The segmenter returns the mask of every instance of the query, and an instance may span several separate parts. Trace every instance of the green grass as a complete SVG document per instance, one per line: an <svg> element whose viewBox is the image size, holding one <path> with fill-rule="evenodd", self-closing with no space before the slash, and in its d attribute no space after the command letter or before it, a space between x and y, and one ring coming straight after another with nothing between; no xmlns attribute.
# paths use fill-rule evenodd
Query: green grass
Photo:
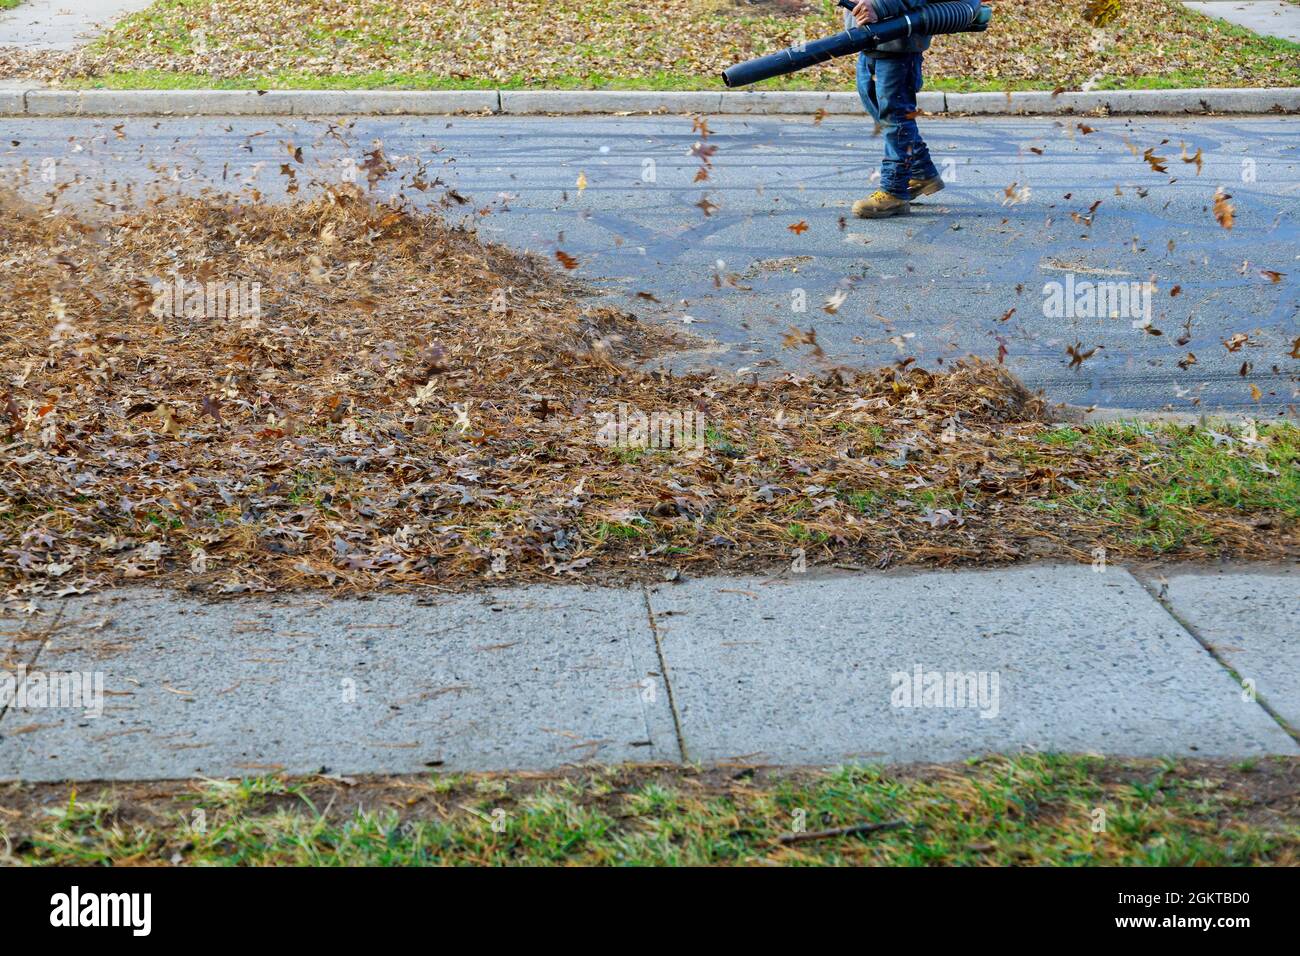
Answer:
<svg viewBox="0 0 1300 956"><path fill-rule="evenodd" d="M597 523L592 532L595 539L602 542L608 539L633 539L644 536L646 532L643 528L630 524L602 521Z"/></svg>
<svg viewBox="0 0 1300 956"><path fill-rule="evenodd" d="M484 78L461 78L383 71L352 75L316 75L289 71L233 78L155 70L113 72L91 79L70 79L64 84L67 88L124 90L139 89L312 90L512 90L540 88L536 83L516 74L500 80ZM578 75L568 74L549 78L542 88L557 90L645 90L666 92L712 90L709 80L697 74L660 73L645 77L609 77L598 74ZM1038 80L990 81L975 77L948 76L926 80L926 90L948 92L1048 91L1055 88L1055 82ZM1214 85L1203 72L1183 71L1170 75L1109 77L1100 79L1094 88L1101 90L1201 88ZM824 80L797 78L768 81L760 88L772 91L814 91L828 89ZM1290 85L1300 86L1300 66L1286 78Z"/></svg>
<svg viewBox="0 0 1300 956"><path fill-rule="evenodd" d="M1132 528L1136 522L1138 530L1129 532L1129 543L1158 552L1174 551L1191 541L1208 544L1214 539L1202 518L1207 509L1249 512L1272 511L1292 519L1300 518L1300 429L1287 422L1257 427L1260 449L1252 454L1243 429L1221 424L1220 429L1159 424L1116 423L1092 426L1085 435L1069 428L1049 434L1049 441L1075 447L1087 442L1097 449L1124 449L1131 454L1132 471L1119 471L1064 497L1064 504L1092 516Z"/></svg>
<svg viewBox="0 0 1300 956"><path fill-rule="evenodd" d="M785 531L791 540L798 543L821 544L829 542L829 535L823 531L810 529L801 523L795 522L788 525Z"/></svg>
<svg viewBox="0 0 1300 956"><path fill-rule="evenodd" d="M1034 755L907 770L855 764L823 772L613 767L584 769L552 776L452 775L365 781L254 779L196 784L109 785L91 794L57 785L7 785L0 796L0 828L0 847L12 862L40 865L123 865L174 861L191 865L688 865L772 863L826 865L1245 865L1297 863L1300 833L1293 802L1259 814L1260 796L1294 788L1295 758L1268 758L1245 765ZM781 835L900 820L898 829L783 845Z"/></svg>
<svg viewBox="0 0 1300 956"><path fill-rule="evenodd" d="M743 456L745 452L745 447L735 442L725 433L713 426L707 426L705 430L705 442L708 447L733 456Z"/></svg>
<svg viewBox="0 0 1300 956"><path fill-rule="evenodd" d="M1051 426L1034 436L1035 440L1010 449L1027 470L1046 470L1068 475L1081 455L1116 463L1098 476L1054 484L1025 497L1026 503L1043 510L1071 512L1091 525L1105 527L1109 541L1157 555L1175 552L1191 544L1214 549L1224 529L1220 519L1229 514L1244 522L1251 516L1272 516L1262 520L1300 521L1300 427L1290 422L1263 423L1252 427L1212 421L1195 425L1130 422ZM910 502L919 509L948 509L958 514L963 508L988 504L979 489L964 489L961 498L947 488L908 489L888 483L880 488L838 488L835 495L865 516L877 515L892 503ZM791 539L806 540L809 534L798 524L786 530Z"/></svg>
<svg viewBox="0 0 1300 956"><path fill-rule="evenodd" d="M870 514L877 510L885 503L885 499L875 491L867 490L859 490L855 491L837 491L837 497L849 504L860 513L866 515Z"/></svg>
<svg viewBox="0 0 1300 956"><path fill-rule="evenodd" d="M959 506L959 501L953 492L945 489L920 489L913 493L912 500L922 508L941 509L953 509Z"/></svg>
<svg viewBox="0 0 1300 956"><path fill-rule="evenodd" d="M12 9L18 6L23 0L0 0L0 10Z"/></svg>

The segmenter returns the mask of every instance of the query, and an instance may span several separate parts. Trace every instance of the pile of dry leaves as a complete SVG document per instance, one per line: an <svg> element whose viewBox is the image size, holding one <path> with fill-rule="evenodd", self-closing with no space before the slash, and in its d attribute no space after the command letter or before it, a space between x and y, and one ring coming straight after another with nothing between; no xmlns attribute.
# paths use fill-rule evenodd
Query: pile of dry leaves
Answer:
<svg viewBox="0 0 1300 956"><path fill-rule="evenodd" d="M938 375L907 365L867 373L837 369L761 382L720 375L673 377L645 360L672 347L669 336L612 310L588 310L560 268L481 241L432 214L377 203L346 185L284 206L213 198L175 200L91 220L0 198L0 267L8 283L0 309L0 575L10 595L80 591L136 579L160 579L222 593L290 587L460 586L490 580L633 576L780 562L936 563L1008 561L1033 556L1087 557L1097 545L1132 554L1131 528L1064 505L1070 495L1126 470L1140 483L1148 466L1127 450L1046 442L1045 407L998 366L972 362ZM1209 508L1197 519L1214 532L1185 545L1184 554L1281 555L1294 542L1294 520ZM656 434L672 447L638 448L637 423L657 412L684 427ZM814 332L791 335L792 343L818 352Z"/></svg>

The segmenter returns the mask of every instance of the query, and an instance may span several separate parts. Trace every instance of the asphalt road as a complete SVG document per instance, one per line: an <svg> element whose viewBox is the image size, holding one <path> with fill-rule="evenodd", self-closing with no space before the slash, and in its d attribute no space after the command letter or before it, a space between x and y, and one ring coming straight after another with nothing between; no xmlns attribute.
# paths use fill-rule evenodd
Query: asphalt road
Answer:
<svg viewBox="0 0 1300 956"><path fill-rule="evenodd" d="M628 310L702 336L700 348L673 359L675 367L717 366L760 373L815 366L808 350L782 347L789 327L814 328L828 362L869 366L911 358L930 368L968 354L997 359L1054 400L1107 407L1285 414L1300 394L1300 362L1290 356L1300 325L1300 122L1298 118L1084 119L1021 118L922 119L923 130L951 186L904 218L866 223L849 216L851 201L866 195L882 147L867 118L710 117L709 178L698 182L700 136L686 117L361 118L342 138L326 135L327 121L274 119L0 119L0 176L34 199L60 185L58 204L90 206L93 198L138 201L148 192L257 189L266 199L283 199L289 142L304 149L300 196L310 192L309 175L336 182L375 142L408 173L417 161L473 201L456 209L490 238L550 255L560 249L577 259L576 275ZM1083 283L1138 284L1154 282L1146 329L1140 287L1131 312L1116 315L1116 301L1073 315L1051 315L1052 282L1081 294ZM1217 187L1230 194L1236 223L1227 231L1214 218ZM443 190L407 190L414 202L429 202ZM1142 157L1147 149L1166 159L1164 174ZM401 188L396 175L376 186L380 193ZM822 307L833 295L843 299L833 315ZM1069 347L1090 357L1072 368Z"/></svg>

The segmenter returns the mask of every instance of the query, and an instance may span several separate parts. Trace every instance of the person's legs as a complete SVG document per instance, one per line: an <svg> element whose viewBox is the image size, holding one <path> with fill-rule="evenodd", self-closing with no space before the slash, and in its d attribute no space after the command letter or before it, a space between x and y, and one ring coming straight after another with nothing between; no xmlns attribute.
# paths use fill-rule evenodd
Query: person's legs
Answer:
<svg viewBox="0 0 1300 956"><path fill-rule="evenodd" d="M885 141L885 154L881 170L881 189L900 199L910 199L912 191L908 181L912 179L928 179L939 176L915 120L917 95L922 81L922 54L917 53L875 59L873 92Z"/></svg>
<svg viewBox="0 0 1300 956"><path fill-rule="evenodd" d="M885 163L889 162L891 158L897 159L893 142L889 134L885 116L882 112L877 71L879 60L860 53L857 64L857 88L864 107L877 123L877 133L885 132ZM886 187L882 174L881 188L868 198L855 202L852 210L854 215L863 218L878 218L905 213L908 209L906 188L901 194L891 194Z"/></svg>
<svg viewBox="0 0 1300 956"><path fill-rule="evenodd" d="M857 66L857 86L862 103L878 124L884 139L884 155L880 177L880 190L867 199L854 203L854 215L864 218L879 218L907 212L910 200L918 196L931 195L943 188L943 183L921 136L915 119L917 94L922 86L922 53L875 58L860 54Z"/></svg>
<svg viewBox="0 0 1300 956"><path fill-rule="evenodd" d="M928 181L939 179L939 173L933 162L926 144L920 136L919 129L913 120L913 125L916 129L916 137L912 147L912 164L910 172L912 180ZM916 95L923 87L923 54L917 53L913 63L912 103L911 109L914 115L917 109L915 102Z"/></svg>
<svg viewBox="0 0 1300 956"><path fill-rule="evenodd" d="M874 80L873 59L864 53L859 53L857 59L856 74L857 90L864 107L878 124L880 121L880 115L874 89Z"/></svg>

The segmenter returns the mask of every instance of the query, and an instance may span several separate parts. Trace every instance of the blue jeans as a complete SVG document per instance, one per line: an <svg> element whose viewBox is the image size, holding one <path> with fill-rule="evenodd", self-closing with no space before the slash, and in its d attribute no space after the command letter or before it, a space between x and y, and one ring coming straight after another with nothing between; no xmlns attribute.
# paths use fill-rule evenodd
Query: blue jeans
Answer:
<svg viewBox="0 0 1300 956"><path fill-rule="evenodd" d="M922 53L912 53L889 57L873 58L860 53L857 65L857 85L859 94L867 110L881 126L885 143L885 155L882 163L880 189L902 199L911 199L909 178L928 179L937 176L938 172L922 139L914 117L917 109L917 94L922 86Z"/></svg>

